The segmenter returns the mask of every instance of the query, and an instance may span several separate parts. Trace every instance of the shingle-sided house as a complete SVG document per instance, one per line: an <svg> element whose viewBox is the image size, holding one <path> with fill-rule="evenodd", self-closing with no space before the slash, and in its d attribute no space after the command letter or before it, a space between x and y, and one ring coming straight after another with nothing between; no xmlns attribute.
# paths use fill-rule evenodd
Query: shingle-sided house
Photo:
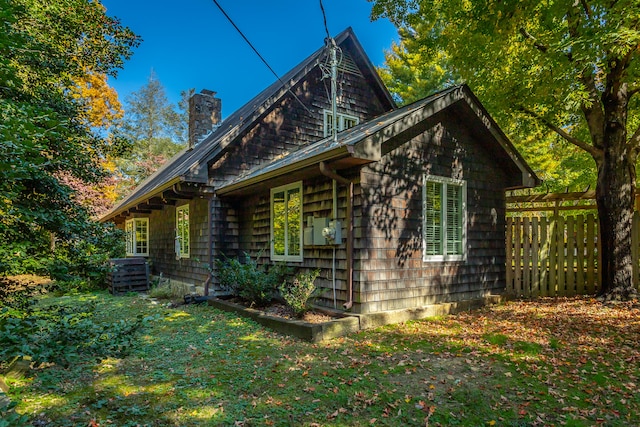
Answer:
<svg viewBox="0 0 640 427"><path fill-rule="evenodd" d="M343 53L338 75L337 138L331 137L331 103L326 69L327 49L320 49L219 124L220 101L209 91L194 95L190 103L190 145L150 177L102 219L120 224L127 232L127 255L148 257L152 272L179 282L202 286L210 276L206 265L221 257L259 257L259 263L283 262L300 269L321 269L316 284L325 289L319 304L367 313L479 298L502 292L505 286L505 189L536 186L537 177L466 85L454 87L398 109L350 28L334 38ZM208 289L212 293L220 292L214 270Z"/></svg>

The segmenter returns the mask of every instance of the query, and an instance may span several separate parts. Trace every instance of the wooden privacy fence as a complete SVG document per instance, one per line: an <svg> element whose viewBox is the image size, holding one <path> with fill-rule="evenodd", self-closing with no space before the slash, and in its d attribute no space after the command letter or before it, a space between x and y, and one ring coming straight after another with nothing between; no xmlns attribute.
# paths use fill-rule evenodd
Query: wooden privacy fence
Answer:
<svg viewBox="0 0 640 427"><path fill-rule="evenodd" d="M526 297L551 296L568 296L594 294L600 290L599 259L600 247L597 216L592 212L594 207L594 192L579 193L549 194L543 195L507 197L507 210L510 215L507 219L506 290L510 295ZM640 283L639 259L640 247L640 212L634 212L632 233L633 237L632 257L633 265L633 278L636 288Z"/></svg>

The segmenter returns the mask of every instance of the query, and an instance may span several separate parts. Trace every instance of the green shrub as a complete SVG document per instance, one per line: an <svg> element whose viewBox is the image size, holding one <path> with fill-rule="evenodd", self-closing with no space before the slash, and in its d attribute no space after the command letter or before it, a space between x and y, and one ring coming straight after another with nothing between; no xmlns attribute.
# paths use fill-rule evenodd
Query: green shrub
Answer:
<svg viewBox="0 0 640 427"><path fill-rule="evenodd" d="M288 306L292 308L297 317L301 317L309 308L309 303L316 290L314 283L320 272L317 269L307 273L298 273L291 282L283 282L279 288L281 294Z"/></svg>
<svg viewBox="0 0 640 427"><path fill-rule="evenodd" d="M276 264L270 267L267 272L265 265L260 265L254 260L247 255L245 264L239 261L241 260L228 258L216 260L221 287L229 292L233 295L239 297L253 305L262 306L270 302L278 285L285 276L290 273L290 268L283 263Z"/></svg>
<svg viewBox="0 0 640 427"><path fill-rule="evenodd" d="M92 317L97 304L93 301L76 304L72 306L60 305L41 306L33 305L26 307L21 304L14 305L6 302L0 302L0 370L6 368L6 364L17 358L30 357L36 365L49 362L67 366L75 359L83 357L91 357L99 359L112 356L121 357L127 353L137 338L137 333L151 318L138 317L134 319L125 319L110 323L98 322Z"/></svg>
<svg viewBox="0 0 640 427"><path fill-rule="evenodd" d="M56 236L53 253L51 249L51 234L42 228L33 230L27 235L6 231L0 235L0 275L9 275L28 274L47 275L58 282L59 289L63 291L90 290L104 287L110 267L107 260L124 256L124 245L123 232L115 228L114 224L103 224L89 221L75 228L73 233Z"/></svg>
<svg viewBox="0 0 640 427"><path fill-rule="evenodd" d="M64 291L83 291L104 288L106 284L106 277L111 268L108 261L112 258L124 257L124 241L122 232L111 225L94 223L85 229L83 233L72 238L58 243L52 259L49 264L48 271L51 278L59 282L58 286Z"/></svg>
<svg viewBox="0 0 640 427"><path fill-rule="evenodd" d="M49 250L49 242L41 232L40 238L30 241L10 242L6 235L0 236L0 274L7 275L34 274L46 274L52 256Z"/></svg>

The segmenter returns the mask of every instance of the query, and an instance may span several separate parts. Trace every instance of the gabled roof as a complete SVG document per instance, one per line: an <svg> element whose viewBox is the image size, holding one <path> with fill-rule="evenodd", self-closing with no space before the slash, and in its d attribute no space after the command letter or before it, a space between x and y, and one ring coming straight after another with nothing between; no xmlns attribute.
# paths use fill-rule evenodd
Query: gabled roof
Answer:
<svg viewBox="0 0 640 427"><path fill-rule="evenodd" d="M279 184L300 179L299 172L317 167L320 162L329 162L336 168L377 161L382 157L383 144L397 138L403 134L416 134L424 129L429 120L445 110L457 108L457 112L469 114L475 123L466 122L476 130L490 136L493 141L498 157L510 162L511 169L520 173L520 177L516 177L514 188L521 187L533 187L539 184L540 180L466 85L460 85L445 90L401 108L389 112L338 134L337 140L328 137L268 164L256 168L216 189L218 195L229 195L240 194L263 182L274 180Z"/></svg>
<svg viewBox="0 0 640 427"><path fill-rule="evenodd" d="M164 191L184 182L206 185L208 181L208 165L221 155L227 147L237 139L258 120L264 116L281 98L319 64L325 50L323 46L224 120L219 128L207 136L204 140L194 147L185 149L180 152L138 186L105 216L100 221L106 221ZM350 26L335 37L336 45L347 44L358 53L357 60L360 64L363 72L369 80L374 82L373 90L377 92L381 100L386 103L388 108L394 108L395 104L390 94L377 73Z"/></svg>

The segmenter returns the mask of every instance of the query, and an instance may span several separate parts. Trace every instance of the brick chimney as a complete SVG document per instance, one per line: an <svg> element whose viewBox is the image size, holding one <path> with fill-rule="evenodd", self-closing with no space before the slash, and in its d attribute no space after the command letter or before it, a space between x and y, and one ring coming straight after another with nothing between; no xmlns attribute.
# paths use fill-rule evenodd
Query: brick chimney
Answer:
<svg viewBox="0 0 640 427"><path fill-rule="evenodd" d="M199 93L194 93L189 100L189 148L192 148L202 141L206 136L214 130L215 126L221 122L221 99L215 97L216 92L204 89Z"/></svg>

